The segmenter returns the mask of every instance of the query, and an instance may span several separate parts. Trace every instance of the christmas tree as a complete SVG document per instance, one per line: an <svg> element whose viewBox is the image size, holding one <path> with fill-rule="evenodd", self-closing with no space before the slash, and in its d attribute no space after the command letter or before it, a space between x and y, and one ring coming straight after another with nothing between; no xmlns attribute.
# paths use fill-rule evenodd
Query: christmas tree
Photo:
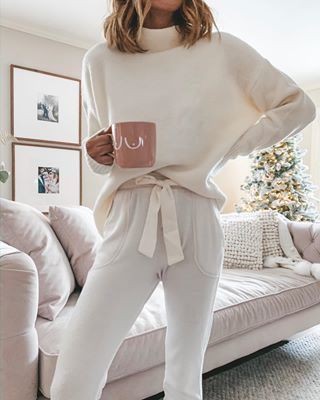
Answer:
<svg viewBox="0 0 320 400"><path fill-rule="evenodd" d="M302 159L307 151L299 148L298 144L302 139L301 132L288 139L281 141L274 145L262 151L258 151L252 152L249 156L252 161L250 169L250 175L245 178L245 183L240 186L242 190L246 193L246 197L241 197L239 204L235 204L236 212L250 212L268 209L276 210L292 221L310 221L314 222L319 216L313 195L313 191L318 187L313 185L307 172L308 167L303 164Z"/></svg>

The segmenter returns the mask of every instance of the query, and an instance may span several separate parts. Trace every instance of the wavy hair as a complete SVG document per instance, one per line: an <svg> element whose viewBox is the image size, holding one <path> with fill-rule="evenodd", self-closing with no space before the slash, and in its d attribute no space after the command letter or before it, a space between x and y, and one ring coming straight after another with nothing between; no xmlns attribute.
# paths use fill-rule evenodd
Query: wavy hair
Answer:
<svg viewBox="0 0 320 400"><path fill-rule="evenodd" d="M127 53L143 53L149 50L141 47L138 42L142 29L144 21L152 5L152 0L109 0L111 3L111 8L112 12L103 20L103 33L108 46L112 48L117 48L119 51ZM177 10L173 12L173 21L178 31L181 35L181 45L189 47L202 38L207 38L211 40L213 24L219 33L219 37L221 40L221 35L215 21L211 8L206 4L204 0L183 0L182 4Z"/></svg>

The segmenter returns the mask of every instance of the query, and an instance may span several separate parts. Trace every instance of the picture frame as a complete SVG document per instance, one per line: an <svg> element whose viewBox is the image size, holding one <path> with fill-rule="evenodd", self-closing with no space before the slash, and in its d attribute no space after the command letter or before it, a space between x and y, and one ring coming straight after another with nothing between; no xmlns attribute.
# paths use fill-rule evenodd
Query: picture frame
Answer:
<svg viewBox="0 0 320 400"><path fill-rule="evenodd" d="M36 208L44 214L48 214L49 205L73 206L82 205L82 152L81 148L72 148L64 146L48 146L41 144L12 142L12 170L13 174L12 191L12 200L26 203Z"/></svg>
<svg viewBox="0 0 320 400"><path fill-rule="evenodd" d="M81 145L81 80L67 76L32 68L25 67L18 65L10 64L10 79L11 131L14 137L30 141L55 143L60 144Z"/></svg>

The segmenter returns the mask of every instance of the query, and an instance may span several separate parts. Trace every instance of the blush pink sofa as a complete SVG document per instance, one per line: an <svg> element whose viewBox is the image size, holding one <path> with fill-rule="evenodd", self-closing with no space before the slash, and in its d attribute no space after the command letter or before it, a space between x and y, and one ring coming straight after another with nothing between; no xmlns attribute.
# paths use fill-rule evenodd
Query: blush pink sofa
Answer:
<svg viewBox="0 0 320 400"><path fill-rule="evenodd" d="M280 268L265 268L259 271L244 271L239 269L223 270L214 307L215 318L210 340L205 357L204 372L214 369L293 335L320 323L320 282L309 276L301 276L288 269ZM1 308L0 332L1 348L1 380L0 385L4 400L32 400L49 398L50 388L61 341L67 324L80 292L76 289L70 296L67 304L53 322L37 316L38 294L38 283L37 270L30 256L2 243L2 252L0 270L0 291ZM119 349L113 361L101 399L106 400L140 400L161 392L164 370L164 343L166 323L162 284L161 282L147 303ZM290 232L296 247L303 258L312 262L320 262L320 223L288 222Z"/></svg>

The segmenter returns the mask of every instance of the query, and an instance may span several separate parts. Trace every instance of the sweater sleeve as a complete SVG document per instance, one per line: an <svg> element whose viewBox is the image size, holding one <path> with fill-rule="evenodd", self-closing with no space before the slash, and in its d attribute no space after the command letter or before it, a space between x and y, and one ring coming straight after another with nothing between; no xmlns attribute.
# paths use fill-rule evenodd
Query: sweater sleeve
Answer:
<svg viewBox="0 0 320 400"><path fill-rule="evenodd" d="M287 75L278 69L248 44L237 38L233 37L233 41L237 41L238 44L232 54L233 60L233 66L237 80L249 102L262 114L258 121L247 129L233 145L224 157L224 161L235 158L240 155L245 156L256 150L263 150L275 144L296 134L314 120L316 115L316 108L310 97Z"/></svg>
<svg viewBox="0 0 320 400"><path fill-rule="evenodd" d="M86 162L90 170L95 173L100 174L107 174L112 169L113 165L107 165L99 163L90 156L87 151L86 144L89 138L93 136L103 129L99 124L96 112L94 97L92 86L92 78L90 70L90 66L87 57L86 53L82 61L81 81L82 91L82 103L85 114L87 125L87 134L82 141L82 145L81 145Z"/></svg>

